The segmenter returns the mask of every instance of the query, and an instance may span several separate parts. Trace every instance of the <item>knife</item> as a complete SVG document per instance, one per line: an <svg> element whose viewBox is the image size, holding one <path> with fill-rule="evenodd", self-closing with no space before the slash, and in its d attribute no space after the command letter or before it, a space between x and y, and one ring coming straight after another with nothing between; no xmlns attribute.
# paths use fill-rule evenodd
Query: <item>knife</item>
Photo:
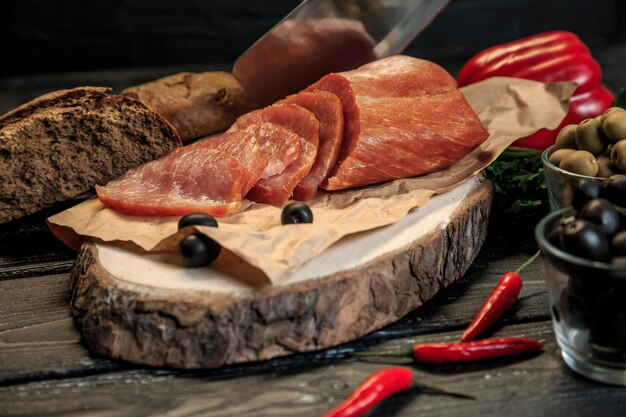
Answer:
<svg viewBox="0 0 626 417"><path fill-rule="evenodd" d="M450 0L305 0L239 57L233 67L233 74L254 101L260 106L268 105L290 94L298 92L328 73L350 70L377 59L401 53L416 36L437 16Z"/></svg>

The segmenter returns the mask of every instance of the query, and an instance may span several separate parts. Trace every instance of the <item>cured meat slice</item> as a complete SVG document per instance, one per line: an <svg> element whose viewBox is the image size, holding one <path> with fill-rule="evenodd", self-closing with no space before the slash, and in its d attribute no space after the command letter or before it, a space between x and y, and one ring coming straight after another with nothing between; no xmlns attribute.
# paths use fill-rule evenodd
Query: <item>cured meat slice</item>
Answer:
<svg viewBox="0 0 626 417"><path fill-rule="evenodd" d="M291 104L272 106L253 111L240 117L228 131L241 131L252 125L270 122L287 127L300 137L302 148L298 158L281 173L258 181L246 196L250 200L261 203L271 204L277 206L283 205L292 194L297 183L310 171L315 159L319 142L319 122L311 112L299 106Z"/></svg>
<svg viewBox="0 0 626 417"><path fill-rule="evenodd" d="M276 104L293 104L298 105L312 112L320 123L318 152L314 163L309 173L298 183L293 192L293 198L305 202L314 196L319 186L335 165L341 148L344 124L341 102L337 96L327 91L320 90L309 92L302 92L288 97Z"/></svg>
<svg viewBox="0 0 626 417"><path fill-rule="evenodd" d="M302 172L307 170L306 162L302 160L297 160L291 164L280 174L272 176L266 179L259 180L248 193L245 197L250 200L261 203L270 204L277 206L282 206L290 197L299 178L302 178ZM305 142L304 147L307 152L311 150L312 145Z"/></svg>
<svg viewBox="0 0 626 417"><path fill-rule="evenodd" d="M487 139L488 133L457 87L454 80L442 67L416 58L396 56L365 65L357 70L328 75L309 87L306 91L324 90L336 94L342 103L345 127L343 144L337 164L321 187L330 190L337 190L422 174L447 168Z"/></svg>
<svg viewBox="0 0 626 417"><path fill-rule="evenodd" d="M238 160L224 152L201 144L176 149L165 156L131 170L118 179L110 182L105 186L96 186L96 191L102 203L123 213L135 215L149 215L158 216L183 215L193 212L201 212L216 216L222 216L240 208L242 204L242 192L248 180L248 171Z"/></svg>
<svg viewBox="0 0 626 417"><path fill-rule="evenodd" d="M242 192L244 196L262 176L268 165L269 158L266 153L261 152L261 148L253 134L245 131L225 133L215 137L206 139L200 146L205 146L222 151L238 159L247 170L247 180Z"/></svg>
<svg viewBox="0 0 626 417"><path fill-rule="evenodd" d="M302 149L301 137L296 134L290 129L274 123L262 123L247 126L242 132L246 132L252 136L251 140L257 144L260 152L265 154L268 159L268 163L261 176L263 179L280 173L298 158Z"/></svg>

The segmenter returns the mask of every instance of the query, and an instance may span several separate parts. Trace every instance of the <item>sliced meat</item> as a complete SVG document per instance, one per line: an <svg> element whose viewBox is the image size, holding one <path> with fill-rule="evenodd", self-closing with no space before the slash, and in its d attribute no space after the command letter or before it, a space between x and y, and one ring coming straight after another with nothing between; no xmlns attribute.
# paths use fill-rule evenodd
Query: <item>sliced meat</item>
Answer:
<svg viewBox="0 0 626 417"><path fill-rule="evenodd" d="M319 186L335 165L341 148L344 124L341 102L336 95L326 91L320 90L309 92L302 92L288 97L276 104L293 104L298 105L312 112L320 123L318 152L314 163L309 173L298 183L293 192L293 198L305 202L314 196Z"/></svg>
<svg viewBox="0 0 626 417"><path fill-rule="evenodd" d="M201 144L208 147L222 151L239 160L246 169L247 173L247 180L242 192L243 195L248 192L259 179L263 176L264 172L268 166L268 157L266 153L261 152L261 148L255 139L255 137L252 133L244 131L237 132L225 133L218 136L206 139Z"/></svg>
<svg viewBox="0 0 626 417"><path fill-rule="evenodd" d="M292 194L297 183L310 171L315 159L319 142L319 123L311 112L297 105L287 104L278 106L272 106L251 112L240 117L228 131L235 131L244 130L250 126L269 122L281 125L291 130L301 138L302 149L297 159L281 173L259 181L255 185L245 197L256 202L282 206ZM280 143L274 146L283 146Z"/></svg>
<svg viewBox="0 0 626 417"><path fill-rule="evenodd" d="M402 56L395 56L368 64L356 70L328 75L309 87L307 91L325 90L337 95L342 103L345 127L343 143L337 164L321 187L330 190L337 190L422 174L447 168L487 139L488 133L462 94L456 88L454 80L443 68L423 60Z"/></svg>
<svg viewBox="0 0 626 417"><path fill-rule="evenodd" d="M297 160L291 164L280 174L272 176L266 179L259 180L249 192L246 196L249 200L261 203L270 204L277 206L282 206L290 197L297 182L296 178L301 178L302 172L307 169L303 160ZM313 147L308 143L304 144L305 151L310 151Z"/></svg>
<svg viewBox="0 0 626 417"><path fill-rule="evenodd" d="M203 142L207 146L221 150L238 159L250 172L248 183L244 190L244 196L257 181L280 173L298 158L302 148L301 138L291 130L283 126L272 123L263 123L256 125L250 125L243 130L228 132L215 137L204 138Z"/></svg>
<svg viewBox="0 0 626 417"><path fill-rule="evenodd" d="M96 186L97 194L102 203L123 213L137 215L167 216L172 215L183 215L193 212L201 212L216 216L223 216L240 208L242 203L242 192L248 180L248 171L238 160L224 152L201 144L176 149L163 157L129 171L120 178L110 182L105 186Z"/></svg>
<svg viewBox="0 0 626 417"><path fill-rule="evenodd" d="M359 109L356 102L356 94L351 85L349 80L340 73L333 73L324 77L306 89L305 91L316 91L318 90L327 91L336 95L339 99L342 106L344 121L344 133L339 156L336 165L339 165L348 155L348 151L352 143L357 140L359 127ZM326 181L322 183L323 189ZM333 170L331 168L331 175Z"/></svg>
<svg viewBox="0 0 626 417"><path fill-rule="evenodd" d="M264 179L282 172L299 157L302 149L301 137L296 134L290 129L274 123L262 123L247 126L243 131L252 135L252 140L259 146L259 151L265 154L268 158L268 163L260 178Z"/></svg>

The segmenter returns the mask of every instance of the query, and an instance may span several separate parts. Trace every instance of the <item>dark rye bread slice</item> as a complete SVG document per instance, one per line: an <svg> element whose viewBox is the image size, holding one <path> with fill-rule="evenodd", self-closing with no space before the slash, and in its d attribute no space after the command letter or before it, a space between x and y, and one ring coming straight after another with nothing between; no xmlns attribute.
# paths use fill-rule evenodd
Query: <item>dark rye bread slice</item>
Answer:
<svg viewBox="0 0 626 417"><path fill-rule="evenodd" d="M90 191L96 183L102 185L119 176L129 169L156 158L181 145L181 140L174 128L162 117L134 98L107 94L111 89L96 87L81 87L73 89L53 92L39 97L0 117L0 169L3 178L0 184L0 224L51 206L56 203L77 197Z"/></svg>
<svg viewBox="0 0 626 417"><path fill-rule="evenodd" d="M217 71L194 73L186 72L174 74L151 82L123 90L121 94L139 99L150 108L163 116L172 123L185 143L197 138L226 130L241 115L255 108L248 96L233 75L227 72Z"/></svg>

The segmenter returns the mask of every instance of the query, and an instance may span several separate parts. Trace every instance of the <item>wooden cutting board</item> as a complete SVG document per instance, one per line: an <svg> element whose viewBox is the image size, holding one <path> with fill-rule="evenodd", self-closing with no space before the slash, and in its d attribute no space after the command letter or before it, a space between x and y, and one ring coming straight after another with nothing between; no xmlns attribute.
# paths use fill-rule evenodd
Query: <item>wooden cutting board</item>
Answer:
<svg viewBox="0 0 626 417"><path fill-rule="evenodd" d="M426 205L409 213L401 222L346 237L309 263L283 284L252 286L230 277L228 271L217 271L212 268L186 269L162 255L137 253L112 245L89 242L83 245L71 274L71 309L86 344L97 353L141 364L182 368L212 368L227 364L264 360L279 356L331 347L352 340L395 321L422 304L465 273L478 253L486 236L492 197L491 184L479 174L449 192L431 198Z"/></svg>

